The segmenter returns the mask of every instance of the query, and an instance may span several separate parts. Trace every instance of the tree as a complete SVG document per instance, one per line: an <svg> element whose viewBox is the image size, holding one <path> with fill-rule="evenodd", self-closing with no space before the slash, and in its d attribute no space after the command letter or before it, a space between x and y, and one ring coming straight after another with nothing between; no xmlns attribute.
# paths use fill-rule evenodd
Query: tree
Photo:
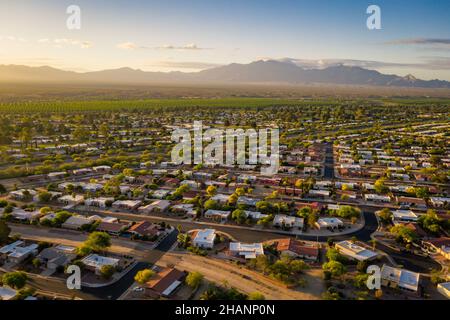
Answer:
<svg viewBox="0 0 450 320"><path fill-rule="evenodd" d="M347 219L355 217L355 218L359 218L361 213L360 209L356 208L352 206L344 205L345 206L340 206L340 207L337 212L337 215L340 217Z"/></svg>
<svg viewBox="0 0 450 320"><path fill-rule="evenodd" d="M69 212L65 211L61 211L57 212L53 221L57 225L63 224L68 218L72 216L73 215Z"/></svg>
<svg viewBox="0 0 450 320"><path fill-rule="evenodd" d="M101 251L106 249L111 246L111 239L110 235L104 232L94 232L89 235L88 239L83 244L94 251Z"/></svg>
<svg viewBox="0 0 450 320"><path fill-rule="evenodd" d="M236 221L238 224L242 224L246 221L247 217L244 211L245 210L237 209L232 212L232 219Z"/></svg>
<svg viewBox="0 0 450 320"><path fill-rule="evenodd" d="M338 261L343 262L345 261L345 257L341 254L340 254L338 250L334 248L329 248L326 253L326 258L327 256L328 261Z"/></svg>
<svg viewBox="0 0 450 320"><path fill-rule="evenodd" d="M187 275L186 280L185 279L187 285L194 289L198 288L202 281L204 277L201 273L194 271L196 272L191 272Z"/></svg>
<svg viewBox="0 0 450 320"><path fill-rule="evenodd" d="M333 260L323 264L322 268L326 271L329 271L333 277L337 277L342 275L346 272L346 268L345 267L341 262Z"/></svg>
<svg viewBox="0 0 450 320"><path fill-rule="evenodd" d="M440 229L441 225L443 226L445 224L445 220L439 217L438 216L435 210L429 209L426 214L419 217L418 219L418 223L424 230L429 232L433 234L438 234Z"/></svg>
<svg viewBox="0 0 450 320"><path fill-rule="evenodd" d="M230 195L228 199L228 204L231 204L232 205L236 203L238 199L238 195L237 197L236 193L234 193Z"/></svg>
<svg viewBox="0 0 450 320"><path fill-rule="evenodd" d="M21 271L14 271L16 272L5 273L2 278L2 282L12 288L16 289L20 289L24 287L28 278L26 274L27 273L25 273Z"/></svg>
<svg viewBox="0 0 450 320"><path fill-rule="evenodd" d="M318 215L314 210L308 217L307 221L309 226L312 228L314 228L315 224L318 220Z"/></svg>
<svg viewBox="0 0 450 320"><path fill-rule="evenodd" d="M40 202L42 202L46 203L50 201L52 197L52 195L48 192L42 192L38 194L38 198Z"/></svg>
<svg viewBox="0 0 450 320"><path fill-rule="evenodd" d="M242 196L246 193L245 192L244 188L238 187L235 191L236 195L241 196Z"/></svg>
<svg viewBox="0 0 450 320"><path fill-rule="evenodd" d="M253 292L249 294L248 299L249 300L265 300L265 296L259 292Z"/></svg>
<svg viewBox="0 0 450 320"><path fill-rule="evenodd" d="M179 244L180 247L187 248L189 245L191 239L190 236L186 233L179 233L177 236L177 240Z"/></svg>
<svg viewBox="0 0 450 320"><path fill-rule="evenodd" d="M426 187L419 187L415 189L416 197L424 199L429 197L429 189Z"/></svg>
<svg viewBox="0 0 450 320"><path fill-rule="evenodd" d="M213 185L211 185L207 187L206 192L209 197L210 197L214 196L217 192L217 187Z"/></svg>
<svg viewBox="0 0 450 320"><path fill-rule="evenodd" d="M417 239L417 236L415 232L407 227L403 225L396 225L392 227L391 226L390 232L395 235L396 239L398 242L402 242L407 244L412 242Z"/></svg>
<svg viewBox="0 0 450 320"><path fill-rule="evenodd" d="M38 258L34 258L32 261L32 263L35 268L39 268L41 264L41 262Z"/></svg>
<svg viewBox="0 0 450 320"><path fill-rule="evenodd" d="M388 192L389 190L389 189L384 183L385 180L383 179L378 179L374 184L375 191L380 194L384 194Z"/></svg>
<svg viewBox="0 0 450 320"><path fill-rule="evenodd" d="M100 275L105 279L110 279L112 277L116 270L114 266L110 265L103 265L100 269Z"/></svg>
<svg viewBox="0 0 450 320"><path fill-rule="evenodd" d="M211 200L207 200L204 204L204 208L205 210L214 209L218 209L219 207L218 203L216 201L209 199Z"/></svg>
<svg viewBox="0 0 450 320"><path fill-rule="evenodd" d="M3 194L7 192L6 188L1 184L0 185L0 194Z"/></svg>
<svg viewBox="0 0 450 320"><path fill-rule="evenodd" d="M155 273L153 270L149 269L143 269L145 270L138 271L134 278L135 281L141 284L144 284L150 280L155 274Z"/></svg>
<svg viewBox="0 0 450 320"><path fill-rule="evenodd" d="M392 221L392 217L393 215L389 208L383 208L383 209L377 212L378 216L383 224L388 224Z"/></svg>
<svg viewBox="0 0 450 320"><path fill-rule="evenodd" d="M0 243L3 244L7 242L8 241L11 230L5 221L1 220L0 221Z"/></svg>

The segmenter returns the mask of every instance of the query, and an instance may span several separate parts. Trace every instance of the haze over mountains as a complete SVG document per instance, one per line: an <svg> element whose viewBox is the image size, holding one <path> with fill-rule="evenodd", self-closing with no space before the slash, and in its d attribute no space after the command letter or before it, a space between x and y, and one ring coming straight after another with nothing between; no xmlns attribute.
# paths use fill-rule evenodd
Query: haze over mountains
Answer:
<svg viewBox="0 0 450 320"><path fill-rule="evenodd" d="M148 72L136 69L124 68L82 73L61 70L46 66L40 67L33 67L14 65L0 65L0 81L12 83L17 82L33 82L47 83L51 82L102 83L133 84L168 83L221 83L226 84L251 83L262 84L266 83L281 84L325 84L400 87L421 88L450 88L450 82L439 80L420 80L411 75L403 77L395 75L387 75L374 70L365 69L360 67L340 65L331 66L323 69L306 69L289 62L271 60L265 61L261 60L247 64L231 64L201 71L188 73L178 72Z"/></svg>

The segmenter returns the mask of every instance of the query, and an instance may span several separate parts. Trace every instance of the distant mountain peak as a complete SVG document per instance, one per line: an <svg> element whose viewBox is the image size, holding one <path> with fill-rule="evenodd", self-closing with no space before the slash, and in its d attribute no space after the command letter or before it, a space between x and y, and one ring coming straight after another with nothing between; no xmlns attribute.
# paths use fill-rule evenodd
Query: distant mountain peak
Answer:
<svg viewBox="0 0 450 320"><path fill-rule="evenodd" d="M288 59L278 60L265 60L261 59L247 64L234 63L193 73L173 72L149 72L128 67L98 71L81 73L56 69L48 66L34 67L11 65L0 65L0 82L73 82L132 83L153 83L157 82L174 83L191 83L208 82L237 84L242 83L274 83L307 84L367 85L398 87L450 88L450 82L441 80L432 80L428 81L419 79L410 74L403 77L395 75L383 74L375 70L365 69L359 66L349 66L341 63L319 69L304 68L299 66L293 61Z"/></svg>

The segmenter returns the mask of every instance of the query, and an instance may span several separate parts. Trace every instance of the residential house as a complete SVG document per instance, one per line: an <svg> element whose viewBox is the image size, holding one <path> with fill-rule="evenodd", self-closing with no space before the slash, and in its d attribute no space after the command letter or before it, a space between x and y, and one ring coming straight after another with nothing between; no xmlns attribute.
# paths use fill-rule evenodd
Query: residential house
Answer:
<svg viewBox="0 0 450 320"><path fill-rule="evenodd" d="M0 286L0 300L4 301L11 300L16 296L18 292L15 290L9 287L5 286Z"/></svg>
<svg viewBox="0 0 450 320"><path fill-rule="evenodd" d="M93 198L87 199L85 201L85 205L88 206L94 207L105 208L112 204L114 202L114 198L112 197L101 197L97 198Z"/></svg>
<svg viewBox="0 0 450 320"><path fill-rule="evenodd" d="M201 248L212 249L214 245L214 242L216 238L216 234L214 229L205 229L201 230L197 230L193 236L193 241L192 239L193 246Z"/></svg>
<svg viewBox="0 0 450 320"><path fill-rule="evenodd" d="M148 214L156 212L164 212L169 208L171 203L167 200L159 200L152 202L152 203L145 206L143 206L138 209L139 213L146 214Z"/></svg>
<svg viewBox="0 0 450 320"><path fill-rule="evenodd" d="M64 204L64 205L73 206L82 204L84 201L84 197L81 195L66 195L59 198L58 197L58 202Z"/></svg>
<svg viewBox="0 0 450 320"><path fill-rule="evenodd" d="M40 261L42 265L49 269L55 270L60 267L64 267L74 260L77 256L75 247L70 247L61 245L57 245L59 246L46 248L42 250L36 258Z"/></svg>
<svg viewBox="0 0 450 320"><path fill-rule="evenodd" d="M177 269L173 268L166 268L161 271L157 273L146 283L145 288L146 294L154 298L164 297L167 298L173 295L183 282L186 275L186 273Z"/></svg>
<svg viewBox="0 0 450 320"><path fill-rule="evenodd" d="M81 261L86 268L96 273L96 274L100 274L100 271L103 266L111 266L115 268L119 265L120 260L115 258L102 256L95 254L90 254L81 260Z"/></svg>
<svg viewBox="0 0 450 320"><path fill-rule="evenodd" d="M369 261L374 259L378 257L380 255L379 254L364 247L347 240L343 241L342 241L335 244L336 249L343 255L355 260L360 261Z"/></svg>
<svg viewBox="0 0 450 320"><path fill-rule="evenodd" d="M397 268L392 267L384 264L381 269L381 284L386 287L397 288L408 292L419 293L420 289L420 274L405 269Z"/></svg>
<svg viewBox="0 0 450 320"><path fill-rule="evenodd" d="M413 211L409 210L395 210L393 211L392 212L392 218L394 222L417 222L418 218L418 217Z"/></svg>
<svg viewBox="0 0 450 320"><path fill-rule="evenodd" d="M304 224L304 219L299 217L285 215L281 214L278 214L274 216L273 225L277 227L281 227L294 228L302 229Z"/></svg>
<svg viewBox="0 0 450 320"><path fill-rule="evenodd" d="M113 208L116 209L123 209L131 211L137 210L140 205L141 207L142 201L138 200L116 200L112 205Z"/></svg>
<svg viewBox="0 0 450 320"><path fill-rule="evenodd" d="M81 227L85 225L89 225L93 223L94 222L90 219L84 216L78 215L74 215L70 217L62 224L62 228L77 230L81 228Z"/></svg>
<svg viewBox="0 0 450 320"><path fill-rule="evenodd" d="M151 238L159 236L161 233L160 226L156 224L154 224L148 221L141 221L131 226L128 232L132 234L137 235L141 237L146 237Z"/></svg>
<svg viewBox="0 0 450 320"><path fill-rule="evenodd" d="M284 239L280 239L275 241L277 251L283 254L287 254L292 257L299 258L311 261L317 261L320 255L319 245L315 243L302 241L289 238Z"/></svg>
<svg viewBox="0 0 450 320"><path fill-rule="evenodd" d="M329 229L332 230L340 228L344 226L344 224L341 219L335 218L319 218L315 225L319 230L325 229Z"/></svg>
<svg viewBox="0 0 450 320"><path fill-rule="evenodd" d="M28 257L36 255L38 252L38 245L34 243L24 247L25 242L20 240L13 243L0 248L0 258L6 261L17 264L23 261Z"/></svg>
<svg viewBox="0 0 450 320"><path fill-rule="evenodd" d="M242 257L246 259L253 259L257 257L259 255L263 255L264 253L263 247L262 243L258 243L246 244L239 242L231 242L229 245L229 253L234 256L241 258Z"/></svg>
<svg viewBox="0 0 450 320"><path fill-rule="evenodd" d="M222 221L227 221L231 213L230 211L226 211L209 209L204 213L205 218L212 219L216 219Z"/></svg>

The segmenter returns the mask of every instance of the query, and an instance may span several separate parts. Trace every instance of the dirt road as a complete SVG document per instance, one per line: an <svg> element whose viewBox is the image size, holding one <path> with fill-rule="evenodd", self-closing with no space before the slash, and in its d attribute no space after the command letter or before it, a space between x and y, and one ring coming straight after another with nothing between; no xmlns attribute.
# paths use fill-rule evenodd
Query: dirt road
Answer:
<svg viewBox="0 0 450 320"><path fill-rule="evenodd" d="M193 271L197 271L203 274L207 280L221 284L225 281L229 285L245 293L260 292L268 299L275 300L315 300L320 299L320 296L324 289L322 280L320 276L320 270L312 270L307 272L305 278L308 283L306 287L298 290L288 289L281 283L268 278L256 272L235 265L223 260L214 258L207 258L185 253L178 253L172 252L167 254L160 260L158 264L169 265L175 265L179 270Z"/></svg>

